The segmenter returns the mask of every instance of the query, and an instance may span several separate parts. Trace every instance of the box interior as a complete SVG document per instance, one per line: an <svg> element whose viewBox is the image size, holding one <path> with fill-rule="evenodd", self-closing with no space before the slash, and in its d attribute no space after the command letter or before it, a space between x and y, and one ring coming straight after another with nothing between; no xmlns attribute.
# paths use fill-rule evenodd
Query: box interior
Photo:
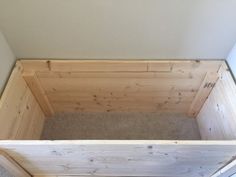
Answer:
<svg viewBox="0 0 236 177"><path fill-rule="evenodd" d="M0 130L0 139L5 140L78 140L83 139L114 140L118 139L129 140L231 140L236 138L236 113L234 107L236 86L228 68L224 61L218 60L214 61L194 60L190 61L152 60L113 60L19 60L13 71L0 102L0 122L2 126Z"/></svg>

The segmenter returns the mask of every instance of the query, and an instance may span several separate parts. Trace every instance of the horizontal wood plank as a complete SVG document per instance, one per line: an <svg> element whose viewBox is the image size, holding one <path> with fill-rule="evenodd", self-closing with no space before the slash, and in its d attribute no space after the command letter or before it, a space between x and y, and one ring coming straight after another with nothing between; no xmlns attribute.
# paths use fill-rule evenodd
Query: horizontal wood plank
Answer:
<svg viewBox="0 0 236 177"><path fill-rule="evenodd" d="M4 150L33 175L56 175L60 176L67 175L83 175L106 176L157 176L161 177L165 176L194 177L210 176L211 175L223 166L229 162L236 152L236 146L235 142L220 141L216 142L194 141L90 141L79 141L40 141L16 142L0 142L0 147Z"/></svg>

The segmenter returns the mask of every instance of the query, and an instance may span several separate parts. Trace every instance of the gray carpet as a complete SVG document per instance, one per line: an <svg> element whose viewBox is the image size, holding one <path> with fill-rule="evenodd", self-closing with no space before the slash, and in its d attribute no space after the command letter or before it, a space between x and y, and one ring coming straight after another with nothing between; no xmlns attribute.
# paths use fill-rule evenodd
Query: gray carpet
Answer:
<svg viewBox="0 0 236 177"><path fill-rule="evenodd" d="M197 125L195 119L185 116L181 114L167 113L163 114L157 113L83 113L75 114L61 114L57 115L53 118L48 118L45 124L41 139L48 140L62 140L91 139L124 140L200 140L200 136Z"/></svg>

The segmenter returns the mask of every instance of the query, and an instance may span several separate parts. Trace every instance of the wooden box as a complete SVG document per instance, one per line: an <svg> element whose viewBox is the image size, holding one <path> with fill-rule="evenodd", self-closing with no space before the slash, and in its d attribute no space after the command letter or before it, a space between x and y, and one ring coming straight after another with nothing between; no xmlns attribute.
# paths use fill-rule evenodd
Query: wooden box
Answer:
<svg viewBox="0 0 236 177"><path fill-rule="evenodd" d="M199 60L19 60L13 70L0 101L0 164L5 167L15 176L24 177L34 176L41 177L80 176L86 175L95 176L145 176L168 177L205 177L228 176L236 172L235 164L236 150L236 105L236 85L224 60L211 61ZM41 135L45 120L59 113L75 113L77 112L141 112L180 113L196 118L202 140L93 140L40 140Z"/></svg>

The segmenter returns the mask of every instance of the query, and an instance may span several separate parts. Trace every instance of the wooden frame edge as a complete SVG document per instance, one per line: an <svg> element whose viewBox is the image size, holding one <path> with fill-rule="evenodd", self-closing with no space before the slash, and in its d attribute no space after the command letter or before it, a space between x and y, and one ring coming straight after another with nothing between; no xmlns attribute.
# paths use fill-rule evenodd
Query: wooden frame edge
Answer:
<svg viewBox="0 0 236 177"><path fill-rule="evenodd" d="M0 151L0 165L6 169L9 173L16 177L31 177L33 176L28 173L30 172L28 172L23 168L12 158L6 153L2 151Z"/></svg>

